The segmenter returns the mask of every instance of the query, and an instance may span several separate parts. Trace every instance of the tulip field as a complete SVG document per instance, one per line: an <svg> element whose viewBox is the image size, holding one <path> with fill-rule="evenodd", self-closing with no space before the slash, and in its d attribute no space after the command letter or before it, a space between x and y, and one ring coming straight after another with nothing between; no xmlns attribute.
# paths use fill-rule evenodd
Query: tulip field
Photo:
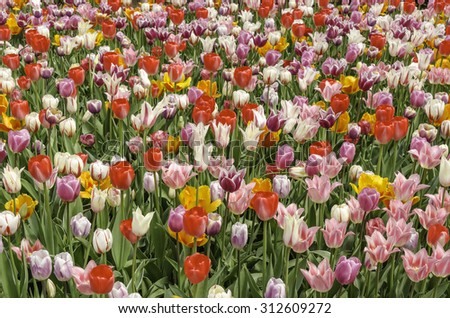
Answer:
<svg viewBox="0 0 450 318"><path fill-rule="evenodd" d="M450 190L450 0L193 0L141 0L0 0L0 297L57 298L101 297L120 298L178 297L241 298L353 298L450 297Z"/></svg>

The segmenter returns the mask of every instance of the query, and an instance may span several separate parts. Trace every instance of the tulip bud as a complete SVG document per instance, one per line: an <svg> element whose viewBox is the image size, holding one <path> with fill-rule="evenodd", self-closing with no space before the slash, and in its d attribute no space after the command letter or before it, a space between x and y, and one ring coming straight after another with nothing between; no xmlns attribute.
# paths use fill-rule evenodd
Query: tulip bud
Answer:
<svg viewBox="0 0 450 318"><path fill-rule="evenodd" d="M59 254L55 255L54 260L54 273L56 277L59 281L69 281L72 277L72 273L73 263L72 258L70 254L66 252L64 252Z"/></svg>
<svg viewBox="0 0 450 318"><path fill-rule="evenodd" d="M41 249L32 253L30 257L30 267L33 278L40 281L46 280L50 276L52 272L52 262L48 250Z"/></svg>
<svg viewBox="0 0 450 318"><path fill-rule="evenodd" d="M61 134L66 136L70 138L75 134L76 130L76 122L73 118L69 118L64 120L59 124Z"/></svg>
<svg viewBox="0 0 450 318"><path fill-rule="evenodd" d="M230 290L227 290L225 293L225 289L219 285L214 285L209 289L208 294L208 298L232 298L232 295Z"/></svg>
<svg viewBox="0 0 450 318"><path fill-rule="evenodd" d="M248 237L248 228L246 224L243 224L239 222L238 222L232 225L231 239L231 242L233 247L239 250L243 249L247 243Z"/></svg>
<svg viewBox="0 0 450 318"><path fill-rule="evenodd" d="M95 185L92 189L91 194L91 209L94 213L98 213L104 210L106 202L108 195L107 190L100 190Z"/></svg>
<svg viewBox="0 0 450 318"><path fill-rule="evenodd" d="M59 99L49 94L42 96L42 104L44 109L52 108L55 109L57 108L59 103Z"/></svg>
<svg viewBox="0 0 450 318"><path fill-rule="evenodd" d="M112 247L113 241L113 237L111 231L108 229L101 229L99 228L95 230L93 237L93 246L96 253L101 254L108 252Z"/></svg>
<svg viewBox="0 0 450 318"><path fill-rule="evenodd" d="M71 155L67 157L67 158L65 170L67 174L72 174L77 177L79 177L84 167L84 163L83 161L79 155Z"/></svg>
<svg viewBox="0 0 450 318"><path fill-rule="evenodd" d="M286 298L286 287L284 283L281 279L278 279L273 277L268 281L264 295L265 298Z"/></svg>
<svg viewBox="0 0 450 318"><path fill-rule="evenodd" d="M121 201L120 190L119 190L115 188L110 188L108 191L108 195L107 200L108 204L112 207L116 207L120 205Z"/></svg>
<svg viewBox="0 0 450 318"><path fill-rule="evenodd" d="M446 188L450 186L450 160L448 160L445 156L441 156L441 161L439 169L439 181L441 186Z"/></svg>
<svg viewBox="0 0 450 318"><path fill-rule="evenodd" d="M170 212L168 220L168 226L171 231L176 232L174 233L181 232L183 229L183 216L186 211L184 207L180 205L174 209L171 209Z"/></svg>
<svg viewBox="0 0 450 318"><path fill-rule="evenodd" d="M288 85L292 80L292 76L291 72L285 69L283 69L280 73L280 80L281 84L286 85Z"/></svg>
<svg viewBox="0 0 450 318"><path fill-rule="evenodd" d="M56 287L52 280L51 279L47 279L45 289L46 287L47 296L50 298L54 298L56 294Z"/></svg>
<svg viewBox="0 0 450 318"><path fill-rule="evenodd" d="M223 200L225 196L225 192L223 188L220 185L219 181L218 180L214 180L216 181L211 182L210 186L211 196L211 201L214 201L218 199Z"/></svg>
<svg viewBox="0 0 450 318"><path fill-rule="evenodd" d="M350 217L350 208L346 203L339 205L334 205L331 209L331 214L332 218L333 218L340 222L348 222Z"/></svg>
<svg viewBox="0 0 450 318"><path fill-rule="evenodd" d="M156 181L159 185L159 174L156 172L146 172L144 175L144 188L148 193L152 193L155 192L155 186L156 188L154 173L156 173Z"/></svg>
<svg viewBox="0 0 450 318"><path fill-rule="evenodd" d="M418 136L424 138L429 142L431 143L432 142L436 139L438 132L438 131L433 125L429 124L420 124L418 128Z"/></svg>
<svg viewBox="0 0 450 318"><path fill-rule="evenodd" d="M93 99L95 100L89 100L86 105L88 110L91 114L96 114L100 112L102 108L102 102L99 100Z"/></svg>
<svg viewBox="0 0 450 318"><path fill-rule="evenodd" d="M415 118L417 114L416 110L415 110L411 107L407 106L409 107L406 107L404 113L404 117L408 119L409 120L411 120Z"/></svg>
<svg viewBox="0 0 450 318"><path fill-rule="evenodd" d="M341 158L346 164L350 164L353 160L355 156L356 150L356 146L352 143L348 142L344 142L341 146L340 151L339 149L339 154Z"/></svg>
<svg viewBox="0 0 450 318"><path fill-rule="evenodd" d="M291 182L289 178L285 175L276 175L273 180L273 191L277 193L280 198L285 198L288 196L291 189Z"/></svg>
<svg viewBox="0 0 450 318"><path fill-rule="evenodd" d="M263 73L263 80L266 85L270 85L274 83L278 78L279 73L276 67L271 66L269 67L264 68Z"/></svg>
<svg viewBox="0 0 450 318"><path fill-rule="evenodd" d="M409 240L403 247L412 251L416 249L418 244L419 235L417 231L413 228L411 230L411 236Z"/></svg>
<svg viewBox="0 0 450 318"><path fill-rule="evenodd" d="M208 216L208 222L206 230L206 234L210 236L214 236L218 234L220 232L222 224L222 217L217 213L209 213Z"/></svg>
<svg viewBox="0 0 450 318"><path fill-rule="evenodd" d="M361 133L361 127L356 123L349 123L348 126L348 136L353 140L354 140L358 139Z"/></svg>
<svg viewBox="0 0 450 318"><path fill-rule="evenodd" d="M76 237L85 238L89 235L91 228L91 223L81 212L71 218L70 226L73 234Z"/></svg>
<svg viewBox="0 0 450 318"><path fill-rule="evenodd" d="M109 294L108 293L109 298L126 298L130 295L128 295L127 287L121 282L115 282L113 286L113 288Z"/></svg>
<svg viewBox="0 0 450 318"><path fill-rule="evenodd" d="M349 177L350 181L354 182L354 183L356 182L363 171L363 169L361 166L357 165L352 165L350 168L349 173Z"/></svg>

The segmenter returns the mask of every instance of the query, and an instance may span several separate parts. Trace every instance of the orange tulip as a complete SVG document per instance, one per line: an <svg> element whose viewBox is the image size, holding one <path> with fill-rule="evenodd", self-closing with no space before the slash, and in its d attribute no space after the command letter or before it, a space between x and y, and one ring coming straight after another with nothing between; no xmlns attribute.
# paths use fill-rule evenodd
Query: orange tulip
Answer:
<svg viewBox="0 0 450 318"><path fill-rule="evenodd" d="M439 53L443 56L449 56L450 54L450 40L443 40L439 45Z"/></svg>
<svg viewBox="0 0 450 318"><path fill-rule="evenodd" d="M396 141L403 139L406 135L408 131L408 127L409 123L407 118L400 116L395 116L392 121L394 126L394 135L393 139Z"/></svg>
<svg viewBox="0 0 450 318"><path fill-rule="evenodd" d="M113 64L118 65L119 63L119 54L113 51L112 52L108 52L104 53L102 57L104 70L107 72L109 72L112 65Z"/></svg>
<svg viewBox="0 0 450 318"><path fill-rule="evenodd" d="M85 79L85 70L80 66L76 66L78 67L73 67L69 69L68 73L68 77L72 79L74 82L76 86L82 85Z"/></svg>
<svg viewBox="0 0 450 318"><path fill-rule="evenodd" d="M374 134L377 141L381 144L386 144L391 141L394 137L394 125L392 121L388 121L384 122L377 121L375 124L375 130Z"/></svg>
<svg viewBox="0 0 450 318"><path fill-rule="evenodd" d="M229 125L231 128L231 132L233 132L236 126L236 114L233 110L229 109L225 109L221 111L216 118L216 121L225 125Z"/></svg>
<svg viewBox="0 0 450 318"><path fill-rule="evenodd" d="M206 125L209 124L212 119L212 112L208 106L206 105L201 105L197 106L197 105L193 107L192 115L193 121L197 124L201 122L202 123Z"/></svg>
<svg viewBox="0 0 450 318"><path fill-rule="evenodd" d="M258 105L254 103L247 103L241 110L241 115L243 120L246 126L247 125L249 121L250 122L254 120L254 114L253 110L256 110L258 107Z"/></svg>
<svg viewBox="0 0 450 318"><path fill-rule="evenodd" d="M206 212L204 208L197 206L187 210L183 216L183 228L185 232L189 235L196 237L201 237L205 233L208 222L208 217Z"/></svg>
<svg viewBox="0 0 450 318"><path fill-rule="evenodd" d="M215 72L220 68L222 61L220 57L217 53L208 53L203 56L204 65L205 69L210 72Z"/></svg>
<svg viewBox="0 0 450 318"><path fill-rule="evenodd" d="M385 46L386 42L386 38L384 35L380 34L371 34L370 37L370 45L375 47L379 49L381 51Z"/></svg>
<svg viewBox="0 0 450 318"><path fill-rule="evenodd" d="M112 111L115 117L122 120L126 118L130 110L130 106L128 100L124 98L119 98L121 99L116 99L112 101L111 106Z"/></svg>
<svg viewBox="0 0 450 318"><path fill-rule="evenodd" d="M183 65L179 63L173 63L169 65L168 70L168 74L169 78L172 83L176 83L180 81L181 81L183 73Z"/></svg>
<svg viewBox="0 0 450 318"><path fill-rule="evenodd" d="M41 64L36 63L33 63L25 65L24 70L26 75L31 81L35 81L39 80L40 76Z"/></svg>
<svg viewBox="0 0 450 318"><path fill-rule="evenodd" d="M38 155L29 159L28 164L28 168L29 172L33 178L35 180L40 183L47 182L45 181L49 180L52 174L52 165L51 161L49 157L45 155Z"/></svg>
<svg viewBox="0 0 450 318"><path fill-rule="evenodd" d="M325 21L328 15L323 12L324 11L320 11L316 13L314 13L313 18L314 24L316 27L320 27L325 25Z"/></svg>
<svg viewBox="0 0 450 318"><path fill-rule="evenodd" d="M184 21L184 11L181 9L172 9L171 11L170 9L169 16L170 20L176 25L178 26L179 25Z"/></svg>
<svg viewBox="0 0 450 318"><path fill-rule="evenodd" d="M170 58L174 58L178 53L178 45L176 42L170 41L166 43L164 47L165 54Z"/></svg>
<svg viewBox="0 0 450 318"><path fill-rule="evenodd" d="M2 57L2 61L4 65L6 65L9 69L14 70L18 69L20 66L20 58L18 54L7 54Z"/></svg>
<svg viewBox="0 0 450 318"><path fill-rule="evenodd" d="M385 122L391 121L393 119L395 110L393 106L387 105L381 105L376 108L376 121Z"/></svg>
<svg viewBox="0 0 450 318"><path fill-rule="evenodd" d="M313 155L313 154L325 157L330 153L332 152L332 148L331 144L327 141L319 141L312 143L309 148L309 155Z"/></svg>
<svg viewBox="0 0 450 318"><path fill-rule="evenodd" d="M211 261L208 256L198 253L194 254L186 257L184 263L184 270L185 274L189 281L193 284L197 284L205 280L208 276L210 269L211 265Z"/></svg>
<svg viewBox="0 0 450 318"><path fill-rule="evenodd" d="M116 27L115 23L111 20L107 19L109 20L104 20L102 23L102 29L103 37L107 39L114 39L116 34Z"/></svg>
<svg viewBox="0 0 450 318"><path fill-rule="evenodd" d="M159 64L160 63L159 59L153 56L145 56L141 58L140 58L138 62L138 67L143 70L148 74L152 76L158 74Z"/></svg>
<svg viewBox="0 0 450 318"><path fill-rule="evenodd" d="M31 85L31 81L28 77L24 76L20 76L17 81L18 86L23 90L27 90L30 89Z"/></svg>
<svg viewBox="0 0 450 318"><path fill-rule="evenodd" d="M240 66L242 67L237 67L234 72L234 79L236 83L239 87L244 88L248 86L249 85L252 78L252 70L250 67L246 66Z"/></svg>
<svg viewBox="0 0 450 318"><path fill-rule="evenodd" d="M31 46L35 53L47 53L50 47L50 39L45 36L40 34L36 34L31 41Z"/></svg>
<svg viewBox="0 0 450 318"><path fill-rule="evenodd" d="M294 21L294 17L292 13L287 12L287 13L282 14L281 19L281 24L287 29L289 29L292 25Z"/></svg>
<svg viewBox="0 0 450 318"><path fill-rule="evenodd" d="M20 120L24 120L26 115L30 113L30 108L27 100L15 100L15 101L11 101L10 105L11 113L16 119Z"/></svg>
<svg viewBox="0 0 450 318"><path fill-rule="evenodd" d="M261 5L258 10L258 16L264 19L268 17L271 9L270 7L263 5Z"/></svg>
<svg viewBox="0 0 450 318"><path fill-rule="evenodd" d="M11 38L11 32L8 26L6 25L1 25L0 28L0 41L9 41Z"/></svg>
<svg viewBox="0 0 450 318"><path fill-rule="evenodd" d="M31 29L27 31L26 30L25 37L26 43L31 46L31 44L33 40L39 33L36 29Z"/></svg>
<svg viewBox="0 0 450 318"><path fill-rule="evenodd" d="M202 7L201 7L196 10L196 18L199 19L207 19L208 17L208 10L206 8Z"/></svg>
<svg viewBox="0 0 450 318"><path fill-rule="evenodd" d="M109 6L111 6L112 11L114 12L118 11L121 6L121 0L109 0L107 1Z"/></svg>
<svg viewBox="0 0 450 318"><path fill-rule="evenodd" d="M115 280L114 278L114 274L110 266L102 264L93 268L89 274L89 280L91 289L94 293L99 294L105 294L110 293L114 285Z"/></svg>
<svg viewBox="0 0 450 318"><path fill-rule="evenodd" d="M438 243L442 245L440 246L445 246L449 241L450 240L449 233L449 229L446 227L440 224L435 224L431 226L430 225L427 236L427 241L430 246L436 246Z"/></svg>
<svg viewBox="0 0 450 318"><path fill-rule="evenodd" d="M302 19L303 15L303 11L300 9L295 9L294 8L293 13L294 20L297 20Z"/></svg>
<svg viewBox="0 0 450 318"><path fill-rule="evenodd" d="M403 9L405 13L410 14L411 14L415 11L416 7L416 4L414 0L412 1L405 1L403 5Z"/></svg>
<svg viewBox="0 0 450 318"><path fill-rule="evenodd" d="M277 193L273 192L266 192L257 192L254 196L251 201L251 205L255 211L257 215L260 220L265 221L272 219L275 215L277 210L279 198Z"/></svg>
<svg viewBox="0 0 450 318"><path fill-rule="evenodd" d="M347 111L350 102L349 97L347 94L336 94L332 96L330 105L334 112L337 113L342 113L346 111Z"/></svg>
<svg viewBox="0 0 450 318"><path fill-rule="evenodd" d="M296 23L292 25L292 32L295 37L299 38L305 35L306 29L306 28L305 24L301 23Z"/></svg>
<svg viewBox="0 0 450 318"><path fill-rule="evenodd" d="M153 147L147 150L144 155L144 164L145 168L149 171L159 171L161 168L162 163L163 159L163 155L162 151L158 148Z"/></svg>
<svg viewBox="0 0 450 318"><path fill-rule="evenodd" d="M128 190L135 177L135 172L132 166L129 162L125 161L120 161L110 167L110 180L112 185L116 188L120 190Z"/></svg>
<svg viewBox="0 0 450 318"><path fill-rule="evenodd" d="M319 0L318 3L321 8L326 8L328 6L329 2L329 0Z"/></svg>
<svg viewBox="0 0 450 318"><path fill-rule="evenodd" d="M141 238L137 236L132 232L132 218L131 218L129 219L128 219L121 221L119 228L122 234L131 244L134 244Z"/></svg>

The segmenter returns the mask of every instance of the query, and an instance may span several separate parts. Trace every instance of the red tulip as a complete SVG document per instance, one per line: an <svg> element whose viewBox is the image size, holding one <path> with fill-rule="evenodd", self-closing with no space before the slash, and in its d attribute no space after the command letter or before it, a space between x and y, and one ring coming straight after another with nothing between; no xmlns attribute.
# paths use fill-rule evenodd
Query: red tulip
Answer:
<svg viewBox="0 0 450 318"><path fill-rule="evenodd" d="M132 166L129 162L125 161L120 161L110 167L110 174L109 172L111 184L116 188L120 190L128 190L135 177L135 172Z"/></svg>
<svg viewBox="0 0 450 318"><path fill-rule="evenodd" d="M225 109L221 111L216 118L216 121L225 125L229 125L231 127L231 131L232 133L236 126L236 114L233 110L229 109Z"/></svg>
<svg viewBox="0 0 450 318"><path fill-rule="evenodd" d="M33 40L39 33L36 29L31 29L25 32L25 39L27 44L31 46L31 44Z"/></svg>
<svg viewBox="0 0 450 318"><path fill-rule="evenodd" d="M28 77L24 76L20 76L17 81L18 86L23 90L27 90L30 89L31 85L31 81Z"/></svg>
<svg viewBox="0 0 450 318"><path fill-rule="evenodd" d="M294 8L293 13L294 20L297 20L302 19L303 15L303 11L300 9L295 9Z"/></svg>
<svg viewBox="0 0 450 318"><path fill-rule="evenodd" d="M36 155L38 156L31 157L28 162L28 168L29 172L34 179L35 180L40 183L41 183L45 182L49 180L52 174L52 165L51 161L49 157L45 155Z"/></svg>
<svg viewBox="0 0 450 318"><path fill-rule="evenodd" d="M334 112L337 113L342 113L346 111L347 111L350 102L349 97L347 94L336 94L332 96L330 105Z"/></svg>
<svg viewBox="0 0 450 318"><path fill-rule="evenodd" d="M391 141L394 137L394 125L391 120L386 122L376 122L375 125L375 137L377 141L381 144L386 144Z"/></svg>
<svg viewBox="0 0 450 318"><path fill-rule="evenodd" d="M112 64L118 65L119 63L119 54L113 51L112 52L108 52L104 53L102 58L103 62L104 71L109 72Z"/></svg>
<svg viewBox="0 0 450 318"><path fill-rule="evenodd" d="M109 20L104 20L102 23L102 31L104 38L109 39L114 39L116 35L116 26L114 22L114 21L107 19Z"/></svg>
<svg viewBox="0 0 450 318"><path fill-rule="evenodd" d="M281 19L281 24L282 24L284 28L289 29L292 25L294 21L294 18L292 13L287 12L287 13L282 14Z"/></svg>
<svg viewBox="0 0 450 318"><path fill-rule="evenodd" d="M320 27L325 25L325 21L328 15L329 14L326 14L322 11L318 11L320 12L314 13L313 18L314 24L316 27Z"/></svg>
<svg viewBox="0 0 450 318"><path fill-rule="evenodd" d="M9 41L11 38L11 32L8 26L6 25L1 25L0 28L0 41Z"/></svg>
<svg viewBox="0 0 450 318"><path fill-rule="evenodd" d="M179 25L184 21L184 11L181 9L172 9L171 11L170 9L169 16L170 20L176 25L178 26Z"/></svg>
<svg viewBox="0 0 450 318"><path fill-rule="evenodd" d="M111 8L113 12L114 12L118 11L121 6L121 0L107 0L108 4Z"/></svg>
<svg viewBox="0 0 450 318"><path fill-rule="evenodd" d="M193 109L192 113L192 117L195 124L202 123L205 125L209 124L212 119L212 112L208 106L204 105L197 106L196 104Z"/></svg>
<svg viewBox="0 0 450 318"><path fill-rule="evenodd" d="M449 56L450 54L450 40L443 40L439 45L439 53L443 56Z"/></svg>
<svg viewBox="0 0 450 318"><path fill-rule="evenodd" d="M130 110L130 106L128 100L124 98L119 98L121 99L116 99L112 101L111 106L112 111L115 117L122 120L126 118Z"/></svg>
<svg viewBox="0 0 450 318"><path fill-rule="evenodd" d="M376 108L376 121L385 122L391 121L393 119L395 111L394 107L389 105L381 105Z"/></svg>
<svg viewBox="0 0 450 318"><path fill-rule="evenodd" d="M251 200L251 205L255 211L257 215L260 220L265 221L272 219L275 215L277 210L279 198L277 193L273 192L257 192Z"/></svg>
<svg viewBox="0 0 450 318"><path fill-rule="evenodd" d="M89 274L89 279L91 290L97 294L105 294L110 293L112 289L115 281L113 272L110 266L102 264L93 268Z"/></svg>
<svg viewBox="0 0 450 318"><path fill-rule="evenodd" d="M166 43L165 42L164 50L166 55L170 58L174 58L178 53L178 45L176 42L170 41Z"/></svg>
<svg viewBox="0 0 450 318"><path fill-rule="evenodd" d="M193 284L197 284L205 280L208 276L210 269L211 265L211 261L208 256L198 253L194 254L186 257L184 263L184 270L185 274L189 281Z"/></svg>
<svg viewBox="0 0 450 318"><path fill-rule="evenodd" d="M205 233L208 222L208 217L206 211L201 207L194 207L184 213L183 218L183 228L185 232L189 235L196 237L200 237Z"/></svg>
<svg viewBox="0 0 450 318"><path fill-rule="evenodd" d="M394 126L394 135L393 139L396 141L403 139L406 135L408 130L408 119L404 117L400 116L396 116L392 121Z"/></svg>
<svg viewBox="0 0 450 318"><path fill-rule="evenodd" d="M256 110L258 107L258 105L254 103L247 103L241 110L241 112L242 118L246 126L247 125L249 121L250 122L254 120L254 114L253 110Z"/></svg>
<svg viewBox="0 0 450 318"><path fill-rule="evenodd" d="M195 102L195 106L207 109L209 109L210 112L213 112L215 109L215 99L212 97L205 94L202 94Z"/></svg>
<svg viewBox="0 0 450 318"><path fill-rule="evenodd" d="M306 27L304 23L296 23L292 25L292 32L295 37L299 38L305 35L306 29Z"/></svg>
<svg viewBox="0 0 450 318"><path fill-rule="evenodd" d="M82 85L85 79L85 70L80 66L76 66L78 67L73 67L69 69L68 73L68 77L72 79L74 82L76 86Z"/></svg>
<svg viewBox="0 0 450 318"><path fill-rule="evenodd" d="M201 7L196 10L196 18L199 19L207 19L208 17L208 10L206 8L202 7Z"/></svg>
<svg viewBox="0 0 450 318"><path fill-rule="evenodd" d="M244 88L248 86L249 85L252 78L252 70L250 67L246 66L241 66L243 67L237 67L234 72L234 79L236 83L239 87Z"/></svg>
<svg viewBox="0 0 450 318"><path fill-rule="evenodd" d="M208 53L203 56L204 65L205 69L210 72L215 72L220 68L222 61L220 57L217 53Z"/></svg>
<svg viewBox="0 0 450 318"><path fill-rule="evenodd" d="M8 54L2 57L2 63L12 70L15 70L19 68L20 66L20 58L18 54Z"/></svg>
<svg viewBox="0 0 450 318"><path fill-rule="evenodd" d="M16 100L10 102L10 106L11 112L14 117L19 120L24 120L26 115L30 113L30 108L27 100Z"/></svg>
<svg viewBox="0 0 450 318"><path fill-rule="evenodd" d="M84 153L80 152L80 153L75 154L80 157L80 158L83 162L84 165L88 164L87 163L88 155Z"/></svg>
<svg viewBox="0 0 450 318"><path fill-rule="evenodd" d="M36 34L31 41L31 46L34 52L39 53L47 53L50 47L50 39L45 36L40 34Z"/></svg>
<svg viewBox="0 0 450 318"><path fill-rule="evenodd" d="M411 14L415 11L416 7L416 5L415 1L405 1L403 5L403 9L405 13L410 14Z"/></svg>
<svg viewBox="0 0 450 318"><path fill-rule="evenodd" d="M168 74L171 82L176 83L180 81L181 81L183 73L183 65L179 63L173 63L169 65L168 70Z"/></svg>
<svg viewBox="0 0 450 318"><path fill-rule="evenodd" d="M158 74L159 64L160 63L159 59L153 56L145 56L141 58L140 58L138 62L138 67L143 70L148 74L152 76Z"/></svg>
<svg viewBox="0 0 450 318"><path fill-rule="evenodd" d="M258 16L264 19L268 17L271 9L270 7L263 5L261 5L258 10Z"/></svg>
<svg viewBox="0 0 450 318"><path fill-rule="evenodd" d="M319 0L318 3L321 8L326 8L328 6L329 2L329 0Z"/></svg>
<svg viewBox="0 0 450 318"><path fill-rule="evenodd" d="M31 81L35 81L39 80L40 76L41 64L36 63L33 63L25 65L24 70L26 75Z"/></svg>
<svg viewBox="0 0 450 318"><path fill-rule="evenodd" d="M309 148L309 155L313 155L313 154L325 157L330 153L332 152L332 148L331 144L327 141L319 141L312 143Z"/></svg>
<svg viewBox="0 0 450 318"><path fill-rule="evenodd" d="M380 34L371 34L369 38L370 38L370 45L375 47L379 49L381 51L385 46L386 42L386 38L384 35Z"/></svg>
<svg viewBox="0 0 450 318"><path fill-rule="evenodd" d="M163 159L163 155L162 151L158 148L150 148L145 152L144 157L144 164L145 168L149 171L159 171L161 168L162 163Z"/></svg>
<svg viewBox="0 0 450 318"><path fill-rule="evenodd" d="M134 244L141 238L137 236L132 232L132 218L131 218L129 219L128 219L121 221L119 228L122 234L131 244Z"/></svg>
<svg viewBox="0 0 450 318"><path fill-rule="evenodd" d="M439 243L441 246L445 246L449 241L450 240L449 233L449 229L446 227L440 224L435 224L431 226L430 225L427 236L427 241L430 246L435 246Z"/></svg>

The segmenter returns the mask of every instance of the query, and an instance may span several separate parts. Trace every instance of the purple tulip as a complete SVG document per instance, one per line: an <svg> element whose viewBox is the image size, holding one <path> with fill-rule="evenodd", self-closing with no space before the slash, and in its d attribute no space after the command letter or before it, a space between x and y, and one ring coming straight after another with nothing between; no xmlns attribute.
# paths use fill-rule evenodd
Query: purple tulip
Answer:
<svg viewBox="0 0 450 318"><path fill-rule="evenodd" d="M195 127L196 126L191 123L188 123L186 126L181 129L180 137L184 144L189 145L193 132L193 127Z"/></svg>
<svg viewBox="0 0 450 318"><path fill-rule="evenodd" d="M330 75L336 77L337 77L344 72L347 66L347 61L344 59L339 59L339 60L329 57L323 62L322 66L322 70L325 75Z"/></svg>
<svg viewBox="0 0 450 318"><path fill-rule="evenodd" d="M336 280L342 285L349 285L353 283L357 276L359 272L362 265L361 261L355 257L350 257L348 260L345 256L341 256L336 264L335 273Z"/></svg>
<svg viewBox="0 0 450 318"><path fill-rule="evenodd" d="M321 162L322 164L323 159L321 156L314 154L312 155L310 155L306 163L305 172L309 175L307 176L313 177L313 176L318 174L320 170Z"/></svg>
<svg viewBox="0 0 450 318"><path fill-rule="evenodd" d="M211 182L210 187L211 197L211 201L214 201L218 199L223 200L223 199L225 196L225 192L221 186L220 185L219 181L215 180L216 181Z"/></svg>
<svg viewBox="0 0 450 318"><path fill-rule="evenodd" d="M87 109L93 114L96 114L100 112L102 108L102 102L99 100L95 99L93 100L89 100L86 105L87 105Z"/></svg>
<svg viewBox="0 0 450 318"><path fill-rule="evenodd" d="M170 212L168 220L168 225L170 230L176 233L181 232L183 229L183 217L186 211L184 207L180 205L174 209L171 209Z"/></svg>
<svg viewBox="0 0 450 318"><path fill-rule="evenodd" d="M46 280L50 276L52 272L52 263L51 258L48 251L42 249L32 253L30 257L30 267L33 278L40 281Z"/></svg>
<svg viewBox="0 0 450 318"><path fill-rule="evenodd" d="M355 156L356 148L354 144L349 142L344 142L341 146L340 151L339 149L339 154L341 158L346 164L350 164L353 160Z"/></svg>
<svg viewBox="0 0 450 318"><path fill-rule="evenodd" d="M265 298L286 298L286 287L284 283L281 279L277 279L273 277L268 281L264 295Z"/></svg>
<svg viewBox="0 0 450 318"><path fill-rule="evenodd" d="M375 108L381 105L393 105L393 98L392 94L388 92L381 91L376 93L372 95L372 108Z"/></svg>
<svg viewBox="0 0 450 318"><path fill-rule="evenodd" d="M188 95L189 103L194 104L195 104L196 100L202 95L203 95L204 92L198 88L194 86L188 90Z"/></svg>
<svg viewBox="0 0 450 318"><path fill-rule="evenodd" d="M321 110L320 111L320 117L319 122L320 126L326 129L328 129L332 127L335 123L337 119L337 117L332 108L330 107L327 111Z"/></svg>
<svg viewBox="0 0 450 318"><path fill-rule="evenodd" d="M358 201L361 207L364 211L369 212L374 210L377 209L378 204L380 196L380 193L376 190L372 188L367 187L361 190L361 191L358 195Z"/></svg>
<svg viewBox="0 0 450 318"><path fill-rule="evenodd" d="M285 198L288 196L291 189L291 182L289 178L285 175L276 175L273 180L273 191L278 194L279 198Z"/></svg>
<svg viewBox="0 0 450 318"><path fill-rule="evenodd" d="M426 102L426 95L424 91L420 90L415 90L411 93L410 98L410 102L412 107L417 108L421 108L425 106Z"/></svg>
<svg viewBox="0 0 450 318"><path fill-rule="evenodd" d="M241 60L245 60L249 54L250 48L248 45L243 44L239 44L236 50L236 54L240 61Z"/></svg>
<svg viewBox="0 0 450 318"><path fill-rule="evenodd" d="M74 175L70 174L68 175L57 179L57 193L61 200L65 202L73 202L79 196L80 192L80 187L81 185L79 180Z"/></svg>
<svg viewBox="0 0 450 318"><path fill-rule="evenodd" d="M275 132L279 131L284 125L287 120L288 119L282 118L281 114L274 115L276 114L272 111L266 122L267 127L270 131Z"/></svg>
<svg viewBox="0 0 450 318"><path fill-rule="evenodd" d="M4 142L0 140L0 164L2 163L7 156L7 152Z"/></svg>
<svg viewBox="0 0 450 318"><path fill-rule="evenodd" d="M95 135L93 134L82 134L79 139L82 144L88 147L90 147L94 145L95 143Z"/></svg>
<svg viewBox="0 0 450 318"><path fill-rule="evenodd" d="M277 168L281 169L285 169L289 167L293 162L295 158L294 151L294 149L290 146L286 144L278 148L276 156L275 161Z"/></svg>
<svg viewBox="0 0 450 318"><path fill-rule="evenodd" d="M239 250L244 248L247 243L248 237L248 229L246 224L242 224L238 222L232 225L231 239L231 243L233 247Z"/></svg>
<svg viewBox="0 0 450 318"><path fill-rule="evenodd" d="M246 169L244 169L237 171L235 167L233 165L229 170L221 169L221 171L219 177L219 182L224 191L231 193L232 193L238 190L241 186L241 184L246 172Z"/></svg>
<svg viewBox="0 0 450 318"><path fill-rule="evenodd" d="M72 273L73 263L72 258L70 254L66 252L65 252L55 255L54 260L54 273L56 277L59 281L67 281L71 279L72 277Z"/></svg>
<svg viewBox="0 0 450 318"><path fill-rule="evenodd" d="M208 222L206 230L206 234L210 236L214 236L218 234L220 232L222 224L222 217L217 213L209 213L208 216Z"/></svg>
<svg viewBox="0 0 450 318"><path fill-rule="evenodd" d="M270 50L265 54L266 64L269 66L273 66L277 64L282 55L279 51L274 50Z"/></svg>
<svg viewBox="0 0 450 318"><path fill-rule="evenodd" d="M64 78L58 82L56 86L59 93L62 97L66 98L72 96L75 91L75 84L73 80L68 78Z"/></svg>
<svg viewBox="0 0 450 318"><path fill-rule="evenodd" d="M28 131L29 130L23 129L22 130L16 131L10 130L8 133L8 145L10 149L13 153L20 153L29 145L30 141L30 135Z"/></svg>
<svg viewBox="0 0 450 318"><path fill-rule="evenodd" d="M75 237L86 238L90 232L91 228L91 223L81 212L71 218L70 225L72 232Z"/></svg>

